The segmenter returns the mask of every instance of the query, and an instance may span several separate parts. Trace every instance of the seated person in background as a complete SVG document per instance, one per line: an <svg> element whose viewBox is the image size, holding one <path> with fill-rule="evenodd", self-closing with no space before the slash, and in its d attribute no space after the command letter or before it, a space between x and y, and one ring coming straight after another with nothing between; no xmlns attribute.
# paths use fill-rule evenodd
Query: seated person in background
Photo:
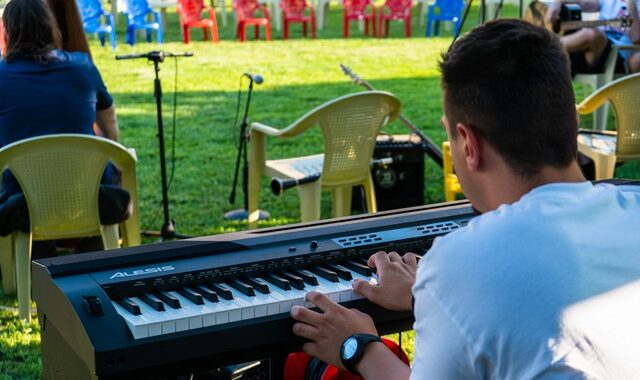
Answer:
<svg viewBox="0 0 640 380"><path fill-rule="evenodd" d="M565 49L570 53L572 73L599 73L604 72L604 66L612 44L625 45L640 44L640 17L638 11L640 7L640 0L554 0L546 15L547 22L552 24L559 19L560 8L563 3L578 3L584 12L599 12L600 19L605 20L628 16L631 20L631 25L627 28L608 26L597 28L584 28L574 33L568 34L561 37L561 42ZM618 53L625 61L631 73L640 72L640 51L624 49Z"/></svg>
<svg viewBox="0 0 640 380"><path fill-rule="evenodd" d="M42 135L68 133L94 135L94 121L100 135L117 142L119 132L112 99L106 88L98 71L86 52L67 52L57 48L60 44L60 32L50 10L42 0L13 0L7 4L2 17L6 34L6 50L0 65L0 148L23 139ZM18 183L10 172L6 171L2 174L2 184L0 192L0 205L13 195L22 193ZM105 171L102 183L117 186L120 182L119 173L110 164ZM47 256L56 253L49 250Z"/></svg>
<svg viewBox="0 0 640 380"><path fill-rule="evenodd" d="M392 310L414 310L416 336L412 369L405 365L385 346L375 341L376 329L368 315L339 306L323 294L311 292L306 297L323 312L296 306L291 311L294 333L309 340L303 347L306 353L337 366L359 372L366 379L637 379L640 369L637 346L640 341L640 254L640 186L619 187L585 181L576 162L577 148L577 118L567 55L557 38L544 29L520 20L497 20L477 27L456 42L442 55L443 123L451 145L452 160L463 189L474 208L482 213L462 228L437 239L418 266L414 255L378 252L369 259L369 265L377 267L378 285L354 280L354 290L376 304ZM357 333L371 334L372 344L361 344L362 338L347 339Z"/></svg>

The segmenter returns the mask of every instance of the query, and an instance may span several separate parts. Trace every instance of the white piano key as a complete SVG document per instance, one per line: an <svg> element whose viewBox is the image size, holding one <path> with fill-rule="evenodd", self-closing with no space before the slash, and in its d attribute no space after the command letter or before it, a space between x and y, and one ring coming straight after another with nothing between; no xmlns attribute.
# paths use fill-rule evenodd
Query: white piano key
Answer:
<svg viewBox="0 0 640 380"><path fill-rule="evenodd" d="M150 322L147 327L148 327L148 337L162 335L162 322L163 318L160 313L145 303L138 297L131 297L129 298L139 305L142 314L149 318Z"/></svg>
<svg viewBox="0 0 640 380"><path fill-rule="evenodd" d="M179 300L181 305L181 311L185 317L188 317L188 328L189 330L203 327L202 314L202 305L197 305L193 303L186 298L174 291L170 291L166 293L168 293Z"/></svg>
<svg viewBox="0 0 640 380"><path fill-rule="evenodd" d="M149 336L148 331L149 318L146 316L141 314L136 316L132 314L118 304L114 301L111 301L118 314L123 317L124 320L132 334L134 339L138 339L145 338Z"/></svg>

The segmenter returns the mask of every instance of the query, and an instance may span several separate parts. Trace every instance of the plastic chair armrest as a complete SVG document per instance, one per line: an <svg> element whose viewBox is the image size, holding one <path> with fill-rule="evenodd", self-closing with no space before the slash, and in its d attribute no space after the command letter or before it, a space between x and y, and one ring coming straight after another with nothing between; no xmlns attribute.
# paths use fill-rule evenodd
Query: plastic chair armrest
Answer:
<svg viewBox="0 0 640 380"><path fill-rule="evenodd" d="M258 122L253 122L251 125L251 129L269 136L272 136L277 137L281 135L282 131L277 129Z"/></svg>
<svg viewBox="0 0 640 380"><path fill-rule="evenodd" d="M583 100L580 104L576 105L576 109L577 113L583 115L592 113L603 104L608 100L605 94L601 92L596 92Z"/></svg>
<svg viewBox="0 0 640 380"><path fill-rule="evenodd" d="M210 6L206 6L203 10L208 11L210 20L211 19L215 19L216 17L215 9L214 8Z"/></svg>
<svg viewBox="0 0 640 380"><path fill-rule="evenodd" d="M135 161L139 160L137 158L137 154L135 148L127 147L129 148L126 148L127 150L131 155L134 159Z"/></svg>

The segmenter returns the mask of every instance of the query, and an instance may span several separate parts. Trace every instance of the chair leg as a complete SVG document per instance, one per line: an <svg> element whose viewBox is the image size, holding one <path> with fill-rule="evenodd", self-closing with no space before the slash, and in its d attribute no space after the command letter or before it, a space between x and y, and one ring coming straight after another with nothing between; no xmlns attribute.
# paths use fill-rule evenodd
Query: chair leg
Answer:
<svg viewBox="0 0 640 380"><path fill-rule="evenodd" d="M190 30L189 26L185 25L183 27L183 40L185 44L189 44L190 42Z"/></svg>
<svg viewBox="0 0 640 380"><path fill-rule="evenodd" d="M219 34L218 30L217 21L214 16L213 21L211 28L212 43L216 43L219 42Z"/></svg>
<svg viewBox="0 0 640 380"><path fill-rule="evenodd" d="M411 15L408 16L405 22L405 29L406 37L409 38L411 37L411 23L412 23L411 19Z"/></svg>
<svg viewBox="0 0 640 380"><path fill-rule="evenodd" d="M265 29L266 41L270 41L271 39L271 33L270 22L267 22L265 25Z"/></svg>
<svg viewBox="0 0 640 380"><path fill-rule="evenodd" d="M364 192L366 197L367 213L377 213L377 203L375 194L375 190L373 182L371 175L369 175L367 180L362 184L364 188Z"/></svg>
<svg viewBox="0 0 640 380"><path fill-rule="evenodd" d="M390 21L388 18L385 22L385 36L389 37L390 27ZM382 34L382 31L379 32Z"/></svg>
<svg viewBox="0 0 640 380"><path fill-rule="evenodd" d="M303 32L303 36L306 37L307 37L307 23L308 22L304 21L302 23Z"/></svg>
<svg viewBox="0 0 640 380"><path fill-rule="evenodd" d="M260 32L259 25L255 25L254 28L254 36L256 40L260 38Z"/></svg>
<svg viewBox="0 0 640 380"><path fill-rule="evenodd" d="M608 155L598 154L597 157L591 157L594 159L595 173L596 180L609 179L614 177L616 160L616 155Z"/></svg>
<svg viewBox="0 0 640 380"><path fill-rule="evenodd" d="M344 38L348 38L349 36L349 21L345 15L343 22L343 34Z"/></svg>
<svg viewBox="0 0 640 380"><path fill-rule="evenodd" d="M301 222L306 222L318 220L320 219L321 183L321 181L314 181L314 182L298 186L299 197L300 201L300 206Z"/></svg>
<svg viewBox="0 0 640 380"><path fill-rule="evenodd" d="M345 186L341 187L335 188L332 191L332 216L335 217L349 216L351 214L352 186Z"/></svg>
<svg viewBox="0 0 640 380"><path fill-rule="evenodd" d="M311 18L311 34L313 39L315 39L317 35L316 26L316 19L313 14Z"/></svg>
<svg viewBox="0 0 640 380"><path fill-rule="evenodd" d="M116 30L112 30L109 34L110 34L110 43L113 50L116 50L117 44L116 36L115 31Z"/></svg>
<svg viewBox="0 0 640 380"><path fill-rule="evenodd" d="M283 14L283 39L288 39L289 35L289 22Z"/></svg>
<svg viewBox="0 0 640 380"><path fill-rule="evenodd" d="M101 233L104 248L105 250L114 249L120 248L119 239L118 227L117 223L112 225L107 225L101 226L102 234Z"/></svg>
<svg viewBox="0 0 640 380"><path fill-rule="evenodd" d="M19 318L30 321L31 314L30 310L31 302L31 270L30 266L31 260L31 255L32 235L28 233L19 232L15 234L16 269L17 287L18 300Z"/></svg>
<svg viewBox="0 0 640 380"><path fill-rule="evenodd" d="M12 294L16 292L15 273L15 254L13 233L5 237L0 237L0 269L2 276L2 280L3 292L6 294Z"/></svg>

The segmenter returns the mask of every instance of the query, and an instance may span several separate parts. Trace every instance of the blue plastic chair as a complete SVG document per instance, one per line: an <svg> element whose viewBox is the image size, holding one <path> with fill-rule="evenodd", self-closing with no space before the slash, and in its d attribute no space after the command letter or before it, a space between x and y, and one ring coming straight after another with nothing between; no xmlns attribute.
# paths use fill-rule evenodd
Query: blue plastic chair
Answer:
<svg viewBox="0 0 640 380"><path fill-rule="evenodd" d="M161 19L159 11L153 11L146 0L124 0L125 6L125 13L127 17L127 29L126 42L133 46L135 43L135 38L136 30L143 29L146 31L146 36L147 42L151 42L151 34L152 30L155 30L158 45L163 43L163 32ZM147 21L147 15L152 14L154 21L150 22Z"/></svg>
<svg viewBox="0 0 640 380"><path fill-rule="evenodd" d="M425 35L430 38L431 34L432 24L435 21L434 35L439 35L439 27L440 21L450 21L454 23L454 33L457 33L461 25L462 17L462 13L464 9L464 0L436 0L436 2L428 7L427 23Z"/></svg>
<svg viewBox="0 0 640 380"><path fill-rule="evenodd" d="M105 44L106 34L109 34L111 47L115 50L117 45L116 32L113 15L104 11L101 0L77 0L78 7L81 15L85 32L90 34L97 33L103 47ZM105 23L100 20L104 15Z"/></svg>

